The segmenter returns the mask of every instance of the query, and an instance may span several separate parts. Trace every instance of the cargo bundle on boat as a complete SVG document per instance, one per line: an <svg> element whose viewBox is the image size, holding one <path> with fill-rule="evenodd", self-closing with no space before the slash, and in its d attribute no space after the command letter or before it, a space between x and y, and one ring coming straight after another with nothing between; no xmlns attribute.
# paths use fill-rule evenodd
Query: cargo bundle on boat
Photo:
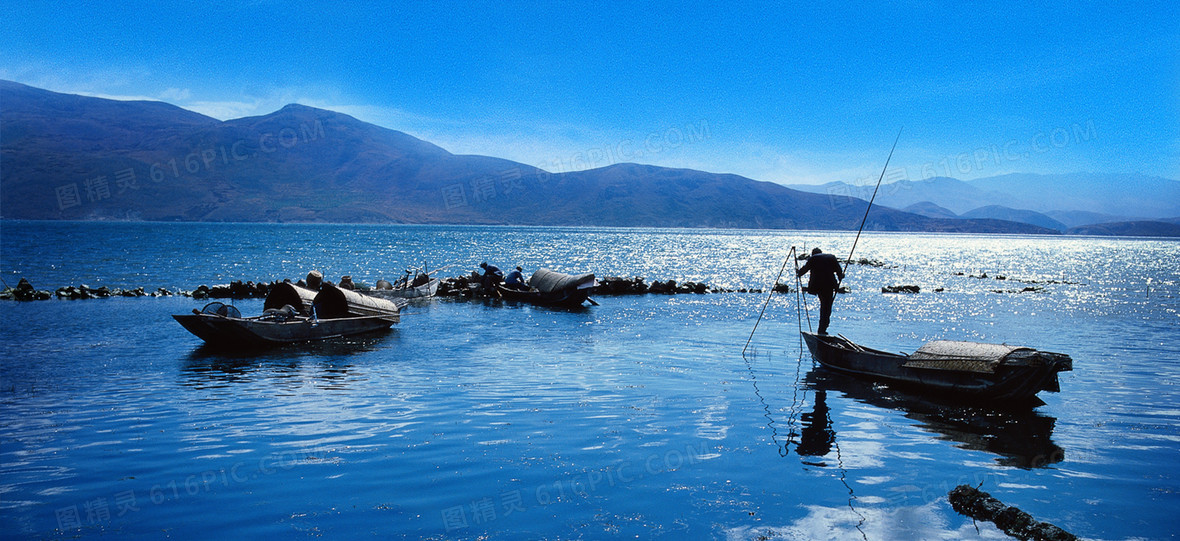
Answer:
<svg viewBox="0 0 1180 541"><path fill-rule="evenodd" d="M501 284L496 284L496 290L499 296L505 300L518 301L545 306L578 307L588 300L590 294L598 284L593 274L572 275L541 268L536 271L528 280L528 289L514 289Z"/></svg>
<svg viewBox="0 0 1180 541"><path fill-rule="evenodd" d="M183 327L209 344L219 346L254 346L313 341L360 334L386 329L400 321L400 305L389 300L370 297L325 283L316 291L287 283L275 285L264 302L263 315L245 318L236 307L218 302L211 303L193 313L173 316Z"/></svg>
<svg viewBox="0 0 1180 541"><path fill-rule="evenodd" d="M1031 400L1040 391L1059 392L1058 373L1072 370L1072 359L1064 354L1039 351L1028 347L941 340L927 343L911 354L886 352L861 346L840 335L834 336L804 332L803 336L815 360L826 367L860 377L897 384L915 389L964 399L1017 402Z"/></svg>

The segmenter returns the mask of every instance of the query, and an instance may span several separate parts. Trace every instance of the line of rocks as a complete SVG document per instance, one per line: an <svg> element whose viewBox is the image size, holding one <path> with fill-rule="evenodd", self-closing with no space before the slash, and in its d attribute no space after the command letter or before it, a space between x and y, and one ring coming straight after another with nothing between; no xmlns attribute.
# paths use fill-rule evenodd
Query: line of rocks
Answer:
<svg viewBox="0 0 1180 541"><path fill-rule="evenodd" d="M94 289L86 285L60 287L53 292L46 290L39 290L33 287L27 279L22 278L16 287L0 290L0 300L11 300L24 301L47 300L54 298L72 300L119 297L149 297L174 296L173 292L164 288L160 288L155 291L149 293L142 287L131 289L110 288L105 285Z"/></svg>
<svg viewBox="0 0 1180 541"><path fill-rule="evenodd" d="M982 279L993 279L999 281L1013 281L1028 284L1068 285L1086 285L1081 283L1067 280L1034 280L1010 279L1004 275L989 276L985 271L979 275L969 274L962 272L954 272L953 276L961 276L969 278Z"/></svg>
<svg viewBox="0 0 1180 541"><path fill-rule="evenodd" d="M598 279L598 285L594 291L594 296L615 296L657 294L673 295L678 294L735 293L761 293L762 289L729 289L712 287L705 283L690 281L678 282L674 280L655 281L648 284L643 277L606 277ZM441 279L437 294L440 297L476 298L488 295L480 289L480 278L476 276L461 276Z"/></svg>
<svg viewBox="0 0 1180 541"><path fill-rule="evenodd" d="M227 284L210 286L202 284L193 290L171 290L162 287L150 292L141 287L130 289L111 288L104 286L95 288L85 285L61 287L54 291L36 289L23 277L17 287L0 290L0 300L34 301L54 298L72 300L119 297L165 297L177 295L199 299L236 299L265 298L274 286L291 280L260 282L238 280ZM712 287L703 282L667 280L648 283L641 277L605 277L600 280L594 294L598 296L617 296L655 294L762 293L763 289L753 288L731 289ZM453 298L475 298L489 296L480 290L478 277L460 276L441 278L437 296ZM919 285L893 285L880 288L882 293L920 293ZM1031 286L1021 289L991 290L996 293L1044 292L1044 287ZM778 293L791 293L795 290L787 284L775 283L772 291ZM837 293L849 293L849 288L842 286ZM305 286L305 282L301 279L295 285ZM366 288L358 286L357 290L363 292ZM941 292L944 288L936 288L934 292Z"/></svg>
<svg viewBox="0 0 1180 541"><path fill-rule="evenodd" d="M275 285L286 282L306 287L304 281L292 282L288 280L265 282L244 281L240 280L221 285L201 285L191 291L160 288L149 293L142 287L131 289L110 288L105 286L95 288L85 285L61 287L54 291L36 289L23 277L17 287L0 290L0 300L32 301L36 300L63 299L74 300L119 297L159 297L179 295L196 299L236 299L265 298ZM613 296L655 294L762 293L762 289L729 289L712 287L702 282L666 280L647 283L644 278L607 277L600 280L594 295ZM470 298L483 296L478 289L479 279L468 276L441 278L437 295L441 297ZM358 286L357 290L363 292L366 288Z"/></svg>

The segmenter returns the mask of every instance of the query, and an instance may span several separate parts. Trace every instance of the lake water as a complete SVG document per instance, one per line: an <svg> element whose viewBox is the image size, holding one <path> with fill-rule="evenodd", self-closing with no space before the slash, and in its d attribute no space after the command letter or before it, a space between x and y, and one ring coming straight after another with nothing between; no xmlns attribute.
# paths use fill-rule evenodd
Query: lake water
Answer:
<svg viewBox="0 0 1180 541"><path fill-rule="evenodd" d="M911 539L1006 539L994 526L957 515L946 501L947 490L966 482L1080 536L1095 539L1173 539L1180 528L1180 243L1165 240L865 233L854 256L878 259L890 267L851 266L850 294L838 296L831 330L880 349L909 351L934 338L1006 342L1072 355L1075 370L1061 375L1062 393L1041 393L1042 406L1000 411L936 403L816 369L800 350L795 295L773 295L745 357L741 352L768 295L751 293L595 298L600 305L577 311L440 299L410 305L392 331L375 336L247 354L210 351L169 317L204 304L184 297L0 303L0 537L13 538L99 537L207 539L222 537L434 538ZM41 290L70 285L183 289L241 280L297 279L312 269L370 284L426 263L454 276L472 271L480 262L621 276L703 281L724 288L768 288L793 245L847 255L854 234L839 232L387 226L2 222L0 276L11 286L23 275ZM918 295L882 295L882 285L920 285ZM261 300L236 302L247 316L261 311Z"/></svg>

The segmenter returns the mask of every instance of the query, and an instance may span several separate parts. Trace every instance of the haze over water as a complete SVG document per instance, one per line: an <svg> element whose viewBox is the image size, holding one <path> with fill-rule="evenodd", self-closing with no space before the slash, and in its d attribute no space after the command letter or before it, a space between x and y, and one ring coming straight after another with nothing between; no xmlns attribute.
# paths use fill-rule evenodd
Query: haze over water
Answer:
<svg viewBox="0 0 1180 541"><path fill-rule="evenodd" d="M753 293L595 298L600 305L570 312L491 302L431 301L410 306L392 331L378 336L248 354L210 351L169 317L204 304L184 297L0 303L0 537L87 536L206 538L229 535L424 538L563 538L1006 539L993 526L958 516L945 500L947 490L966 482L1082 537L1098 539L1172 539L1177 529L1180 378L1180 243L1147 239L865 233L854 255L885 262L886 267L850 266L851 293L837 298L832 331L879 349L908 351L937 338L1013 343L1072 355L1075 370L1061 375L1062 393L1041 393L1045 405L1008 412L950 406L824 372L799 350L795 295L774 295L745 358L740 354L767 296ZM183 289L241 280L297 279L312 269L370 284L426 262L451 276L473 271L479 262L619 276L701 281L727 289L769 287L792 246L847 255L853 232L382 226L3 222L0 274L11 286L23 275L41 290L70 285ZM882 285L919 284L918 295L885 295ZM261 311L261 300L235 302L247 316Z"/></svg>

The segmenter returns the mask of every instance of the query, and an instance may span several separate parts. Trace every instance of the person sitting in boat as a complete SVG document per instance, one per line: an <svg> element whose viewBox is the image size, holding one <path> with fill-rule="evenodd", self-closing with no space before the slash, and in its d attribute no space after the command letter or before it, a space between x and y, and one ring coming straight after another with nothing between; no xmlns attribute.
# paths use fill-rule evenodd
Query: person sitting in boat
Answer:
<svg viewBox="0 0 1180 541"><path fill-rule="evenodd" d="M494 285L502 282L504 278L502 271L497 267L482 261L479 268L483 269L483 274L480 278L481 288L485 291L492 292L494 288Z"/></svg>
<svg viewBox="0 0 1180 541"><path fill-rule="evenodd" d="M411 287L416 287L424 285L430 282L431 278L426 272L421 272L417 273L414 279L411 284Z"/></svg>
<svg viewBox="0 0 1180 541"><path fill-rule="evenodd" d="M343 275L338 286L338 287L342 289L353 290L357 289L350 275Z"/></svg>
<svg viewBox="0 0 1180 541"><path fill-rule="evenodd" d="M504 287L516 290L529 290L528 286L524 281L522 273L523 268L517 265L514 270L510 271L505 278L504 283Z"/></svg>
<svg viewBox="0 0 1180 541"><path fill-rule="evenodd" d="M323 282L323 274L317 270L313 270L308 273L306 280L306 287L314 291L318 291L321 287Z"/></svg>
<svg viewBox="0 0 1180 541"><path fill-rule="evenodd" d="M798 270L797 277L810 272L810 276L807 288L807 292L817 296L820 301L820 314L818 334L827 334L835 293L844 277L844 273L837 258L831 254L822 253L821 249L817 247L812 250L811 255L806 264Z"/></svg>

